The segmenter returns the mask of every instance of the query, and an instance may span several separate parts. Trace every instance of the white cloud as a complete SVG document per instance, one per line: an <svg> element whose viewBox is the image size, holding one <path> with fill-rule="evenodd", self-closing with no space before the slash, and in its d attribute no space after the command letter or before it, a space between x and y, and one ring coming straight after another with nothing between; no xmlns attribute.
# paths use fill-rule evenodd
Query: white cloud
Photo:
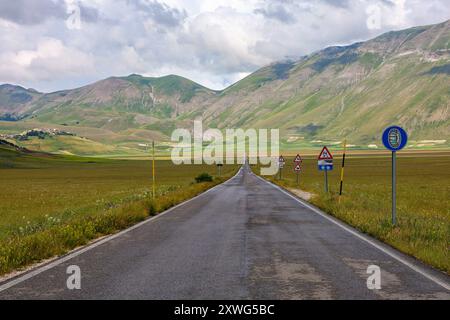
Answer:
<svg viewBox="0 0 450 320"><path fill-rule="evenodd" d="M37 43L35 50L22 50L15 52L7 52L0 54L0 61L9 61L0 65L0 75L6 74L13 82L30 81L57 81L68 77L90 72L94 69L94 62L91 56L74 48L66 47L59 39L43 38Z"/></svg>
<svg viewBox="0 0 450 320"><path fill-rule="evenodd" d="M18 4L8 3L0 16L0 82L12 82L47 91L82 85L108 76L135 73L157 76L173 73L185 76L215 89L223 88L253 71L273 61L291 57L298 57L330 45L350 43L371 38L385 31L444 21L450 17L447 0L248 0L219 0L215 1L199 0L81 0L81 30L68 30L65 25L64 0L42 0L34 13L25 15L13 5L28 6L31 0L21 0ZM377 5L381 10L380 29L368 29L366 8L370 5Z"/></svg>

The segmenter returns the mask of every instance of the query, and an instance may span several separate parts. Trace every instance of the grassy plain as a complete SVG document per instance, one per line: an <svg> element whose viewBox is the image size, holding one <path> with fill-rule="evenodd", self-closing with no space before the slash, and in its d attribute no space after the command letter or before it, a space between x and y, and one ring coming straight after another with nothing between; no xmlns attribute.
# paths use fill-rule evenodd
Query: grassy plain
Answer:
<svg viewBox="0 0 450 320"><path fill-rule="evenodd" d="M145 219L198 194L232 175L236 170L237 166L225 166L222 170L223 178L217 178L211 183L195 183L195 177L204 171L216 177L216 168L212 166L195 165L189 166L175 166L169 161L156 161L156 201L152 200L151 188L152 174L150 161L136 161L93 159L77 157L41 155L26 155L12 150L0 149L0 254L0 275L34 262L67 252L67 251L103 235L113 233Z"/></svg>
<svg viewBox="0 0 450 320"><path fill-rule="evenodd" d="M391 226L391 159L388 154L380 152L350 155L346 161L344 187L344 194L339 205L338 198L340 177L341 157L336 157L335 170L329 173L330 194L324 193L324 174L317 170L317 157L306 157L299 187L296 184L296 178L292 168L293 158L287 158L287 165L283 172L283 180L279 182L278 177L270 177L271 181L290 189L301 189L314 194L311 202L325 211L366 233L383 241L398 249L450 274L450 152L424 152L400 153L398 159L397 213L399 226L395 228Z"/></svg>

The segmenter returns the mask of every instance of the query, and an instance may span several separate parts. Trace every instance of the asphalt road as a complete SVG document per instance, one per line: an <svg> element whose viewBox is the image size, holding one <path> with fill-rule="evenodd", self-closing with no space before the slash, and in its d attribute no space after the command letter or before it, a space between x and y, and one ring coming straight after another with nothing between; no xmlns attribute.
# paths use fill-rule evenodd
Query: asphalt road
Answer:
<svg viewBox="0 0 450 320"><path fill-rule="evenodd" d="M5 283L0 283L0 299L450 299L449 277L339 223L314 208L302 203L251 173L245 166L236 177L200 196L132 229L65 257L48 265ZM81 273L81 290L68 290L66 284L67 268L72 265L80 266ZM367 269L371 264L381 268L381 290L369 290L367 286Z"/></svg>

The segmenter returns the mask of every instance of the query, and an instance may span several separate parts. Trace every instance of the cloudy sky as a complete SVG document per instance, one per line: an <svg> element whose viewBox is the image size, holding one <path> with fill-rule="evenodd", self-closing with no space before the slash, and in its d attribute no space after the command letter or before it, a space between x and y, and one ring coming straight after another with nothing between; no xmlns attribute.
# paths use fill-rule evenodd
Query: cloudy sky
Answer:
<svg viewBox="0 0 450 320"><path fill-rule="evenodd" d="M450 18L450 0L207 0L0 0L0 83L14 83L48 92L80 86L109 76L135 73L151 76L174 74L182 75L213 89L222 89L257 69L274 61L299 57L331 45L346 44L371 38L386 31L441 22Z"/></svg>

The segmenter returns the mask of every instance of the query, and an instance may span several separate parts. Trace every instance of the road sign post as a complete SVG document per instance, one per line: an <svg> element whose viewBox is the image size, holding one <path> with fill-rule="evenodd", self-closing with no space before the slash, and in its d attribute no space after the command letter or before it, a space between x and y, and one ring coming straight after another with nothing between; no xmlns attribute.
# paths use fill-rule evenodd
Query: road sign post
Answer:
<svg viewBox="0 0 450 320"><path fill-rule="evenodd" d="M281 155L279 158L279 163L278 161L279 167L279 180L282 180L282 169L284 168L285 164L285 160L283 156Z"/></svg>
<svg viewBox="0 0 450 320"><path fill-rule="evenodd" d="M217 165L218 171L218 176L221 177L221 169L223 166L223 164L222 163L218 163Z"/></svg>
<svg viewBox="0 0 450 320"><path fill-rule="evenodd" d="M301 169L301 164L299 163L295 166L294 170L296 174L296 178L297 186L299 186L299 178L302 168Z"/></svg>
<svg viewBox="0 0 450 320"><path fill-rule="evenodd" d="M327 194L329 190L328 185L328 171L332 171L334 167L333 162L333 157L332 155L326 146L322 149L322 150L318 158L318 167L319 171L324 171L325 173L325 191Z"/></svg>
<svg viewBox="0 0 450 320"><path fill-rule="evenodd" d="M396 187L397 179L396 175L397 165L397 151L402 150L406 146L408 141L408 137L406 132L403 128L396 126L391 126L385 130L383 134L382 139L384 146L392 152L392 223L395 227L397 223L396 200Z"/></svg>
<svg viewBox="0 0 450 320"><path fill-rule="evenodd" d="M296 178L297 186L299 186L299 176L301 172L302 168L302 163L303 161L300 155L298 153L294 160L294 170L296 174Z"/></svg>
<svg viewBox="0 0 450 320"><path fill-rule="evenodd" d="M397 222L396 207L396 166L397 168L396 161L396 151L393 151L392 154L392 224L395 226Z"/></svg>

